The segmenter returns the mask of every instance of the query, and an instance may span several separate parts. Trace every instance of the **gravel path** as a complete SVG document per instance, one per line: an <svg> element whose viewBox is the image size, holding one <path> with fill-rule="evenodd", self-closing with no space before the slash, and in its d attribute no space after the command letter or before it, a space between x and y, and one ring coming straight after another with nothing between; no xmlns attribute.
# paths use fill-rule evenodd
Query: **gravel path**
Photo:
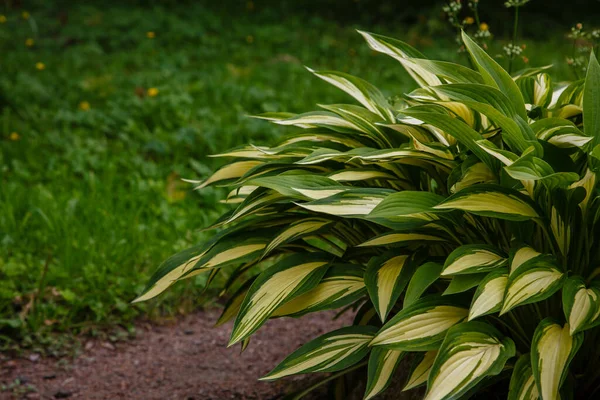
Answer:
<svg viewBox="0 0 600 400"><path fill-rule="evenodd" d="M232 323L216 328L212 327L218 316L217 310L207 310L186 316L169 325L163 326L139 324L135 340L114 344L98 341L90 341L85 346L85 350L75 359L9 359L5 356L0 358L0 386L14 385L13 390L0 391L0 399L55 399L59 398L82 399L183 399L191 400L230 399L279 399L283 394L305 386L313 377L292 377L273 383L260 382L256 379L265 374L287 355L305 342L319 335L347 324L349 317L332 322L331 317L335 314L327 312L315 314L298 319L285 318L269 321L252 339L248 348L241 355L239 346L226 349ZM24 393L28 386L36 391ZM15 386L16 379L21 381L21 385Z"/></svg>

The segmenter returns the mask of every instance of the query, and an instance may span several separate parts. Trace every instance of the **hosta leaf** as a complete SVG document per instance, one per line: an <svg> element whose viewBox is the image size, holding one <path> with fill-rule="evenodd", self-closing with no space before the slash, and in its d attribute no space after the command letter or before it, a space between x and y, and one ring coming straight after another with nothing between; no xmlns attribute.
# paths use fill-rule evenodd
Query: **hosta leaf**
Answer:
<svg viewBox="0 0 600 400"><path fill-rule="evenodd" d="M579 180L579 174L572 172L555 172L551 165L539 157L534 156L534 149L531 147L509 166L503 168L512 178L523 181L540 181L549 189L553 189L557 187L566 187Z"/></svg>
<svg viewBox="0 0 600 400"><path fill-rule="evenodd" d="M431 369L439 351L435 350L419 353L418 353L415 359L408 378L407 382L402 390L403 391L409 390L415 388L424 384L427 382Z"/></svg>
<svg viewBox="0 0 600 400"><path fill-rule="evenodd" d="M214 245L210 242L203 246L197 246L183 251L171 257L161 264L150 280L142 295L135 299L134 302L140 302L153 298L161 293L178 280L189 275L192 272L198 273L198 271L203 270L231 265L235 263L239 264L250 260L257 257L263 250L266 246L265 240L261 238L241 239L237 238L232 240L225 240Z"/></svg>
<svg viewBox="0 0 600 400"><path fill-rule="evenodd" d="M379 125L377 124L382 121L380 116L362 107L353 105L343 104L323 105L319 103L319 106L340 116L354 126L356 130L369 136L381 146L384 147L391 147L391 144Z"/></svg>
<svg viewBox="0 0 600 400"><path fill-rule="evenodd" d="M238 178L242 176L247 172L253 168L264 163L261 161L241 161L232 163L225 166L216 171L214 174L194 188L199 189L216 182Z"/></svg>
<svg viewBox="0 0 600 400"><path fill-rule="evenodd" d="M486 84L497 88L507 96L512 102L518 115L522 118L526 120L526 111L524 101L521 92L511 76L491 57L469 37L466 33L462 32L462 39L464 43L483 79Z"/></svg>
<svg viewBox="0 0 600 400"><path fill-rule="evenodd" d="M351 303L358 299L366 293L366 289L363 277L364 272L360 266L352 264L337 265L333 264L328 270L321 282L315 287L307 292L296 297L279 307L271 316L300 316L309 313L329 309L335 309Z"/></svg>
<svg viewBox="0 0 600 400"><path fill-rule="evenodd" d="M247 184L257 186L268 188L278 192L283 195L294 198L306 200L314 200L321 199L344 192L347 188L340 185L335 181L326 177L312 174L283 174L275 176L263 177L250 180Z"/></svg>
<svg viewBox="0 0 600 400"><path fill-rule="evenodd" d="M373 348L371 352L368 365L368 379L365 393L364 400L369 400L385 390L389 385L396 370L402 360L405 353L401 351L377 348Z"/></svg>
<svg viewBox="0 0 600 400"><path fill-rule="evenodd" d="M449 297L440 297L436 296L422 298L398 313L383 326L371 343L372 346L380 346L390 349L409 351L423 351L436 349L442 341L447 330L454 325L466 319L468 312L466 308L457 306L455 301Z"/></svg>
<svg viewBox="0 0 600 400"><path fill-rule="evenodd" d="M308 218L299 221L285 228L277 234L277 235L267 246L264 251L263 257L269 254L273 249L302 237L312 234L325 228L331 225L333 221L319 218Z"/></svg>
<svg viewBox="0 0 600 400"><path fill-rule="evenodd" d="M353 97L365 107L372 112L377 114L386 121L394 122L394 116L386 99L382 93L374 86L368 82L354 76L339 72L331 71L317 71L310 69L308 70L320 78L344 91Z"/></svg>
<svg viewBox="0 0 600 400"><path fill-rule="evenodd" d="M219 223L218 226L230 223L242 217L253 214L278 201L279 201L285 198L277 192L259 189L252 192L237 208L233 213Z"/></svg>
<svg viewBox="0 0 600 400"><path fill-rule="evenodd" d="M565 276L556 264L554 259L550 256L546 255L538 255L524 262L514 269L511 264L511 271L509 275L505 297L500 314L501 315L520 305L538 302L549 297L561 288Z"/></svg>
<svg viewBox="0 0 600 400"><path fill-rule="evenodd" d="M429 374L428 383L428 390L424 400L439 400L459 398L487 376L496 375L501 372L507 360L515 355L516 350L514 342L509 338L505 337L491 325L479 322L467 322L450 328L436 358Z"/></svg>
<svg viewBox="0 0 600 400"><path fill-rule="evenodd" d="M583 119L584 131L587 136L595 138L593 144L596 145L600 143L600 66L594 53L592 51L587 70L583 95Z"/></svg>
<svg viewBox="0 0 600 400"><path fill-rule="evenodd" d="M572 336L568 333L570 329L568 324L561 326L558 322L551 318L546 318L539 324L534 333L531 346L531 355L532 369L540 396L543 400L555 400L559 399L559 391L560 387L567 375L568 371L568 366L580 347L583 340L583 334L576 334Z"/></svg>
<svg viewBox="0 0 600 400"><path fill-rule="evenodd" d="M286 358L275 368L260 380L272 380L295 374L314 372L333 372L342 370L358 362L367 355L369 351L368 344L376 332L376 328L371 326L349 326L323 335L305 344Z"/></svg>
<svg viewBox="0 0 600 400"><path fill-rule="evenodd" d="M508 281L508 272L507 268L500 268L489 273L480 283L473 297L469 313L469 320L472 320L481 316L500 311L504 298L506 288Z"/></svg>
<svg viewBox="0 0 600 400"><path fill-rule="evenodd" d="M483 140L483 136L468 125L460 120L451 116L438 113L421 111L414 108L402 110L402 114L412 117L418 120L431 125L441 130L445 133L455 138L463 145L472 152L493 171L496 170L494 160L482 149L475 142Z"/></svg>
<svg viewBox="0 0 600 400"><path fill-rule="evenodd" d="M516 221L522 221L540 217L533 203L524 195L514 190L497 185L489 184L482 184L466 188L449 197L442 203L434 207L436 210L460 210L478 215Z"/></svg>
<svg viewBox="0 0 600 400"><path fill-rule="evenodd" d="M550 76L546 73L540 73L533 76L523 77L517 80L515 80L523 96L525 103L534 106L547 107L551 100L552 94L552 82Z"/></svg>
<svg viewBox="0 0 600 400"><path fill-rule="evenodd" d="M535 137L530 127L526 124L518 124L519 117L514 109L513 104L507 96L499 90L486 85L466 84L454 84L435 87L430 89L439 95L455 101L459 101L474 110L483 114L503 129L503 138L512 149L520 153L531 145L526 141L534 140Z"/></svg>
<svg viewBox="0 0 600 400"><path fill-rule="evenodd" d="M587 136L570 120L559 118L543 118L533 123L531 127L538 139L546 141L560 148L567 148L576 147L581 148L587 145L594 137Z"/></svg>
<svg viewBox="0 0 600 400"><path fill-rule="evenodd" d="M539 393L536 384L531 365L531 361L530 354L528 353L521 356L515 364L510 382L509 389L508 400L539 400Z"/></svg>
<svg viewBox="0 0 600 400"><path fill-rule="evenodd" d="M600 315L600 288L596 287L587 287L583 278L578 276L572 276L567 279L562 290L562 295L563 311L568 322L571 335L586 329L597 320Z"/></svg>
<svg viewBox="0 0 600 400"><path fill-rule="evenodd" d="M428 262L418 267L414 273L407 287L403 303L404 307L408 307L420 298L429 286L430 286L440 277L443 266L434 262Z"/></svg>
<svg viewBox="0 0 600 400"><path fill-rule="evenodd" d="M305 203L298 203L299 206L308 210L331 215L344 216L360 216L369 214L383 199L394 191L385 189L363 188L355 188L323 199Z"/></svg>
<svg viewBox="0 0 600 400"><path fill-rule="evenodd" d="M297 115L288 119L273 121L277 124L284 125L291 125L306 128L322 127L331 129L337 132L347 133L358 132L362 131L360 127L341 117L333 113L324 111L316 111Z"/></svg>
<svg viewBox="0 0 600 400"><path fill-rule="evenodd" d="M395 245L394 246L404 245L416 242L440 242L447 241L446 237L425 231L421 233L417 232L394 232L381 235L367 241L359 245L359 247Z"/></svg>
<svg viewBox="0 0 600 400"><path fill-rule="evenodd" d="M524 246L519 248L511 254L510 265L510 274L511 274L524 263L542 254L532 248L528 246Z"/></svg>
<svg viewBox="0 0 600 400"><path fill-rule="evenodd" d="M278 307L295 297L304 293L315 287L324 275L329 264L330 256L318 254L297 254L289 256L260 274L250 288L237 316L228 346L230 346L248 337L257 330Z"/></svg>
<svg viewBox="0 0 600 400"><path fill-rule="evenodd" d="M448 181L450 193L455 193L467 187L482 183L496 183L496 177L494 174L484 163L480 162L470 163L465 162L455 169Z"/></svg>
<svg viewBox="0 0 600 400"><path fill-rule="evenodd" d="M443 201L443 197L430 192L418 191L400 191L389 195L381 202L368 214L367 219L384 219L396 222L406 220L421 220L427 222L436 219L435 215L427 213L435 213L433 207Z"/></svg>
<svg viewBox="0 0 600 400"><path fill-rule="evenodd" d="M494 157L499 161L505 165L508 166L512 165L518 158L516 154L510 151L501 149L497 147L494 143L487 140L480 140L475 143L481 148L481 149L490 155Z"/></svg>
<svg viewBox="0 0 600 400"><path fill-rule="evenodd" d="M359 169L349 169L347 170L343 170L339 172L336 172L328 176L328 178L338 182L347 182L362 181L374 179L381 179L388 180L397 179L396 177L384 171L377 170Z"/></svg>
<svg viewBox="0 0 600 400"><path fill-rule="evenodd" d="M408 66L412 63L416 64L420 68L438 76L451 83L483 83L483 79L479 73L469 68L459 64L448 62L434 60L430 60L423 58L407 58L406 61Z"/></svg>
<svg viewBox="0 0 600 400"><path fill-rule="evenodd" d="M484 273L474 273L476 274L455 275L446 289L442 294L445 296L460 293L467 291L477 286L484 278L486 274Z"/></svg>
<svg viewBox="0 0 600 400"><path fill-rule="evenodd" d="M370 298L380 317L381 321L385 321L389 313L406 286L414 270L414 266L409 255L399 255L391 257L388 253L387 255L372 258L365 273L365 282Z"/></svg>
<svg viewBox="0 0 600 400"><path fill-rule="evenodd" d="M442 276L477 273L491 271L506 264L506 259L499 250L491 246L485 245L463 245L454 250L446 259L442 273Z"/></svg>
<svg viewBox="0 0 600 400"><path fill-rule="evenodd" d="M416 82L421 86L432 85L437 85L441 83L440 79L423 67L415 66L415 64L405 63L407 58L412 58L425 59L425 56L409 45L399 40L383 36L362 31L357 31L365 38L370 48L378 52L386 54L401 62L407 71Z"/></svg>

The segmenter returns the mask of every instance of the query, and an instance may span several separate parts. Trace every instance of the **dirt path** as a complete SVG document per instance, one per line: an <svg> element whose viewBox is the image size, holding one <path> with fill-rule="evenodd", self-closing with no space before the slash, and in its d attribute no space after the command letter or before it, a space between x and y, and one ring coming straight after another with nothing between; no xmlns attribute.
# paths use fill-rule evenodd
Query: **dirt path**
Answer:
<svg viewBox="0 0 600 400"><path fill-rule="evenodd" d="M256 399L265 400L281 398L282 394L306 385L306 377L293 377L274 383L258 382L257 378L265 374L287 355L305 342L319 335L347 324L348 320L331 321L332 313L320 313L300 319L285 318L269 321L253 338L247 350L241 354L239 346L226 349L232 323L216 328L212 327L219 314L214 309L189 315L168 326L158 326L143 324L138 327L136 339L114 345L97 341L89 343L81 355L74 360L43 359L34 361L22 359L14 360L0 360L0 386L13 384L18 378L22 383L11 391L0 391L0 399L30 398L35 399L185 399L189 400L230 399ZM36 390L23 394L28 386Z"/></svg>

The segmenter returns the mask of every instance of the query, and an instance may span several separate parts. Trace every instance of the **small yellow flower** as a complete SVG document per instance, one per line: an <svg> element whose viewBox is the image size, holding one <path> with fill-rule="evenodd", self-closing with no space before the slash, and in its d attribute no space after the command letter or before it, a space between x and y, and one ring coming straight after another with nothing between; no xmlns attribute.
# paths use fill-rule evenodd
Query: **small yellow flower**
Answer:
<svg viewBox="0 0 600 400"><path fill-rule="evenodd" d="M470 17L466 17L464 21L465 24L470 25L474 23L475 22L474 18L469 16Z"/></svg>
<svg viewBox="0 0 600 400"><path fill-rule="evenodd" d="M2 15L0 15L0 23L6 23L7 21L7 20L6 16Z"/></svg>
<svg viewBox="0 0 600 400"><path fill-rule="evenodd" d="M41 62L37 62L35 65L36 69L40 71L44 70L45 68L45 64Z"/></svg>
<svg viewBox="0 0 600 400"><path fill-rule="evenodd" d="M488 31L489 29L489 28L488 24L484 22L485 23L481 23L479 27L481 31Z"/></svg>
<svg viewBox="0 0 600 400"><path fill-rule="evenodd" d="M25 45L28 47L32 47L34 44L35 43L33 39L32 38L28 38L27 40L26 38Z"/></svg>
<svg viewBox="0 0 600 400"><path fill-rule="evenodd" d="M20 139L20 135L16 132L12 132L9 137L11 141L18 141Z"/></svg>
<svg viewBox="0 0 600 400"><path fill-rule="evenodd" d="M24 20L28 20L30 17L30 13L27 11L23 11L21 14L21 15Z"/></svg>
<svg viewBox="0 0 600 400"><path fill-rule="evenodd" d="M86 111L90 110L91 107L89 102L85 101L83 101L79 103L79 109L83 111Z"/></svg>
<svg viewBox="0 0 600 400"><path fill-rule="evenodd" d="M582 23L577 23L576 26L577 29L580 30L584 27L583 26Z"/></svg>
<svg viewBox="0 0 600 400"><path fill-rule="evenodd" d="M151 31L148 31L146 34L147 38L151 39L155 38L155 32Z"/></svg>
<svg viewBox="0 0 600 400"><path fill-rule="evenodd" d="M157 88L149 88L147 91L147 95L150 97L154 97L158 95L159 91Z"/></svg>
<svg viewBox="0 0 600 400"><path fill-rule="evenodd" d="M247 11L248 10L250 11L254 10L254 2L252 1L248 1L246 4Z"/></svg>
<svg viewBox="0 0 600 400"><path fill-rule="evenodd" d="M246 42L250 44L252 44L254 41L254 37L252 35L248 35L246 38Z"/></svg>

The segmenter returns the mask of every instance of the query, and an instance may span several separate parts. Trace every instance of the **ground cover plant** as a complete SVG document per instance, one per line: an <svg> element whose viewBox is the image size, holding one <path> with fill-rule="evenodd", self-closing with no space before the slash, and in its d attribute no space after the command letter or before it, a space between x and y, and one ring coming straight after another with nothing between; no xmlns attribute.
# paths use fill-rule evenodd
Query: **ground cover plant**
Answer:
<svg viewBox="0 0 600 400"><path fill-rule="evenodd" d="M218 155L232 160L196 186L200 188L215 184L229 187L226 202L235 205L212 226L221 230L210 240L173 256L160 266L137 302L154 297L179 280L205 274L209 281L227 271L230 298L218 323L235 319L229 345L250 346L252 336L269 318L296 317L330 308L356 313L353 325L317 337L291 354L262 379L271 380L299 373L332 372L323 382L361 369L368 377L364 398L372 398L385 390L402 360L409 356L413 366L404 390L426 385L426 400L462 398L477 395L514 399L596 398L600 389L599 356L596 340L600 325L599 236L600 201L596 188L600 149L600 66L592 53L584 79L566 83L555 83L547 67L522 69L510 75L465 33L461 37L473 68L430 59L402 41L360 31L372 50L394 57L420 86L391 104L379 89L362 79L343 73L321 70L309 71L354 98L357 104L320 104L319 110L297 114L281 112L264 113L257 117L294 130L274 146L245 145Z"/></svg>

